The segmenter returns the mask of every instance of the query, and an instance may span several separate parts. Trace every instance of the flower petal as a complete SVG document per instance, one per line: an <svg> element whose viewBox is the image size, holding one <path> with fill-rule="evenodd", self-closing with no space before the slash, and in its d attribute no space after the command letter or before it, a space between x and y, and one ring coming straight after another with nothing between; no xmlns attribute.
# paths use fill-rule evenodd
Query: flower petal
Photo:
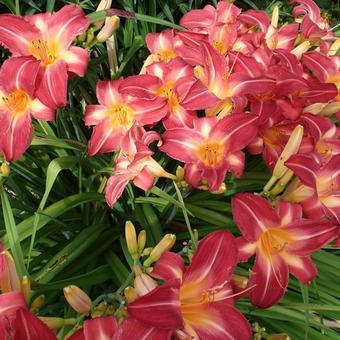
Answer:
<svg viewBox="0 0 340 340"><path fill-rule="evenodd" d="M79 5L72 4L63 6L60 10L52 14L52 15L48 22L48 34L49 38L57 41L61 44L64 49L68 48L76 37L78 35L86 31L86 30L90 24L90 20L86 18L84 13L82 9Z"/></svg>
<svg viewBox="0 0 340 340"><path fill-rule="evenodd" d="M131 179L129 175L114 175L109 178L109 179L106 185L105 192L105 198L107 203L111 208L115 204L122 194L130 180Z"/></svg>
<svg viewBox="0 0 340 340"><path fill-rule="evenodd" d="M5 60L1 67L0 74L0 83L2 88L8 93L9 93L15 90L21 90L27 93L31 97L33 97L36 85L36 79L38 74L39 68L40 63L32 57L12 57L6 60Z"/></svg>
<svg viewBox="0 0 340 340"><path fill-rule="evenodd" d="M247 240L252 242L257 240L261 236L262 232L266 231L267 227L278 226L280 222L279 217L269 202L269 201L262 197L253 194L244 193L238 194L231 199L232 207L233 217L238 227L241 231L243 235Z"/></svg>
<svg viewBox="0 0 340 340"><path fill-rule="evenodd" d="M247 262L251 256L255 255L256 250L257 246L257 242L250 242L244 237L238 237L237 239L236 237L236 241L238 252L238 262Z"/></svg>
<svg viewBox="0 0 340 340"><path fill-rule="evenodd" d="M47 121L51 121L55 120L55 110L50 108L46 106L42 103L36 98L30 102L30 106L29 106L32 116L36 119Z"/></svg>
<svg viewBox="0 0 340 340"><path fill-rule="evenodd" d="M17 312L15 320L13 326L15 332L14 339L36 339L53 340L57 339L56 335L38 318L32 314L26 309L21 308Z"/></svg>
<svg viewBox="0 0 340 340"><path fill-rule="evenodd" d="M302 217L302 209L301 205L287 202L280 200L279 203L278 209L278 213L281 219L281 221L280 226L283 227L291 223L301 221Z"/></svg>
<svg viewBox="0 0 340 340"><path fill-rule="evenodd" d="M185 272L183 276L183 280L180 294L182 298L190 300L190 299L201 295L203 291L219 287L220 289L215 296L215 301L219 299L224 299L231 295L231 289L227 284L230 280L233 271L237 261L237 252L235 240L231 233L224 231L218 231L210 234L200 241L197 249L193 257L190 265Z"/></svg>
<svg viewBox="0 0 340 340"><path fill-rule="evenodd" d="M253 273L250 278L249 287L255 286L250 294L251 303L255 306L263 308L267 308L277 303L283 296L288 284L289 273L287 264L284 261L279 255L267 257L262 255L258 250L253 270L252 268Z"/></svg>
<svg viewBox="0 0 340 340"><path fill-rule="evenodd" d="M304 256L311 254L336 238L338 231L338 227L333 223L328 221L316 220L301 220L290 225L285 228L285 231L289 232L292 241L287 247L287 251L294 254Z"/></svg>
<svg viewBox="0 0 340 340"><path fill-rule="evenodd" d="M317 268L316 266L310 258L309 256L303 257L298 256L286 253L282 255L286 263L288 264L290 273L295 276L298 280L305 284L310 284L313 279L317 276Z"/></svg>
<svg viewBox="0 0 340 340"><path fill-rule="evenodd" d="M108 317L99 317L89 320L84 321L84 330L85 340L94 340L98 339L103 340L111 340L115 334L117 330L118 326L115 317L112 316Z"/></svg>
<svg viewBox="0 0 340 340"><path fill-rule="evenodd" d="M20 158L29 146L32 129L31 122L31 118L29 113L27 112L21 115L13 116L13 114L7 111L0 111L0 153L2 153L7 161L14 161Z"/></svg>
<svg viewBox="0 0 340 340"><path fill-rule="evenodd" d="M31 45L32 40L39 39L40 35L39 31L22 17L17 16L10 14L2 14L0 17L0 43L11 51L15 55L30 55L29 48Z"/></svg>
<svg viewBox="0 0 340 340"><path fill-rule="evenodd" d="M128 313L136 319L148 325L165 329L177 329L183 327L183 321L180 310L180 305L178 293L178 290L167 284L157 287L150 292L144 295L128 305Z"/></svg>
<svg viewBox="0 0 340 340"><path fill-rule="evenodd" d="M175 253L171 252L165 252L156 263L151 273L152 276L158 279L163 279L161 280L169 281L175 279L182 280L183 273L184 269L184 262L181 256Z"/></svg>
<svg viewBox="0 0 340 340"><path fill-rule="evenodd" d="M249 340L252 334L250 326L248 322L241 312L223 302L214 302L209 304L198 313L196 313L185 315L186 331L191 335L193 339L200 339L219 340L224 339L235 340L233 339L242 340Z"/></svg>
<svg viewBox="0 0 340 340"><path fill-rule="evenodd" d="M0 294L0 312L1 316L6 316L10 317L14 315L18 309L23 308L27 308L25 300L23 294L20 292L18 292L14 291L16 292L12 292L4 293Z"/></svg>
<svg viewBox="0 0 340 340"><path fill-rule="evenodd" d="M36 93L37 98L44 104L49 107L53 109L60 107L64 107L67 102L67 82L68 78L66 61L60 60L52 64L48 65L44 68L41 68L39 74L37 82L38 87Z"/></svg>
<svg viewBox="0 0 340 340"><path fill-rule="evenodd" d="M89 60L90 56L89 52L82 48L75 46L71 46L71 47L59 57L65 61L67 65L67 69L69 73L78 75L79 76L84 76L87 70Z"/></svg>
<svg viewBox="0 0 340 340"><path fill-rule="evenodd" d="M121 324L112 340L130 339L147 340L170 340L172 335L173 331L172 329L163 329L150 326L135 319L127 318Z"/></svg>

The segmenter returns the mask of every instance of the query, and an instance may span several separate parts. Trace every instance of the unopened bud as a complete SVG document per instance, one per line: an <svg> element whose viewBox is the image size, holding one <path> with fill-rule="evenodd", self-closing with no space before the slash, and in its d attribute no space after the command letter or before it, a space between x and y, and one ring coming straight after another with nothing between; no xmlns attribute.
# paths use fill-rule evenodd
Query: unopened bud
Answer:
<svg viewBox="0 0 340 340"><path fill-rule="evenodd" d="M223 182L220 186L221 187L217 190L210 193L214 194L222 194L226 192L227 188L225 183Z"/></svg>
<svg viewBox="0 0 340 340"><path fill-rule="evenodd" d="M30 299L31 293L31 287L29 278L26 276L25 275L22 279L21 284L21 290L24 296L26 303L28 304Z"/></svg>
<svg viewBox="0 0 340 340"><path fill-rule="evenodd" d="M151 247L146 248L144 249L142 254L145 256L151 255L150 254L153 248Z"/></svg>
<svg viewBox="0 0 340 340"><path fill-rule="evenodd" d="M137 243L138 245L138 250L141 254L143 252L146 242L146 232L147 231L143 230L139 232L138 237Z"/></svg>
<svg viewBox="0 0 340 340"><path fill-rule="evenodd" d="M297 46L292 50L289 52L295 55L298 59L300 59L304 53L308 51L311 46L310 42L309 41L305 41L303 42Z"/></svg>
<svg viewBox="0 0 340 340"><path fill-rule="evenodd" d="M130 221L126 221L125 226L125 236L128 250L134 260L137 260L139 257L138 248L136 231L134 226L132 222Z"/></svg>
<svg viewBox="0 0 340 340"><path fill-rule="evenodd" d="M39 295L38 297L34 299L31 305L30 310L33 313L35 313L44 305L45 301L45 296L43 295Z"/></svg>
<svg viewBox="0 0 340 340"><path fill-rule="evenodd" d="M49 329L54 329L52 330L63 328L61 327L68 326L73 326L76 324L77 320L74 318L65 319L57 317L39 317L39 319L45 323Z"/></svg>
<svg viewBox="0 0 340 340"><path fill-rule="evenodd" d="M277 28L278 24L279 16L279 6L275 5L273 9L271 20L271 25L276 28Z"/></svg>
<svg viewBox="0 0 340 340"><path fill-rule="evenodd" d="M288 141L277 162L275 166L273 171L273 175L277 178L281 178L288 169L284 164L291 156L297 153L300 147L302 141L304 130L303 126L301 125L297 125L294 129Z"/></svg>
<svg viewBox="0 0 340 340"><path fill-rule="evenodd" d="M148 275L144 273L141 273L135 277L134 283L134 287L136 292L139 296L142 296L148 293L157 287L157 284L155 280L153 279Z"/></svg>
<svg viewBox="0 0 340 340"><path fill-rule="evenodd" d="M139 296L137 293L136 289L130 286L124 289L124 294L127 301L127 303L131 303L136 300Z"/></svg>
<svg viewBox="0 0 340 340"><path fill-rule="evenodd" d="M178 166L176 170L176 177L177 181L182 181L184 178L184 168L180 166Z"/></svg>
<svg viewBox="0 0 340 340"><path fill-rule="evenodd" d="M340 48L340 38L337 38L332 44L329 49L327 55L328 53L328 57L329 56L337 55L337 53Z"/></svg>
<svg viewBox="0 0 340 340"><path fill-rule="evenodd" d="M8 163L2 163L2 165L0 167L0 172L4 177L8 177L10 173L10 167Z"/></svg>
<svg viewBox="0 0 340 340"><path fill-rule="evenodd" d="M196 241L198 241L199 236L198 231L197 229L193 229L193 234Z"/></svg>
<svg viewBox="0 0 340 340"><path fill-rule="evenodd" d="M150 254L149 258L144 262L144 266L148 267L150 265L158 260L164 252L168 251L172 248L175 243L177 237L173 234L166 234L161 240L153 249Z"/></svg>
<svg viewBox="0 0 340 340"><path fill-rule="evenodd" d="M97 35L96 39L100 42L104 42L111 37L118 28L119 28L120 24L120 18L117 16L112 16L108 18L106 18L104 26L102 28Z"/></svg>
<svg viewBox="0 0 340 340"><path fill-rule="evenodd" d="M72 308L77 312L81 314L86 314L90 311L92 302L90 298L83 290L78 287L74 285L69 285L71 286L68 286L63 289L64 295L67 301Z"/></svg>
<svg viewBox="0 0 340 340"><path fill-rule="evenodd" d="M5 250L0 253L0 268L4 268L1 274L0 275L0 286L2 293L16 291L20 292L21 290L21 283L18 275L16 270L15 263L11 255L8 251Z"/></svg>
<svg viewBox="0 0 340 340"><path fill-rule="evenodd" d="M248 282L249 281L247 277L239 275L233 274L232 277L232 285L236 287L238 291L239 290L245 290L243 289L247 288Z"/></svg>

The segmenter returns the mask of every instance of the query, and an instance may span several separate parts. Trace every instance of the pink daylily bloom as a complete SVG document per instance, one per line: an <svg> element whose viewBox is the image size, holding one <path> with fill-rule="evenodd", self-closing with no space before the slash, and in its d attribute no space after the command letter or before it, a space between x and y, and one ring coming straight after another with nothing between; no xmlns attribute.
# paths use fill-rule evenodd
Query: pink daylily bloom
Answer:
<svg viewBox="0 0 340 340"><path fill-rule="evenodd" d="M9 14L0 14L0 43L10 50L14 56L33 56L40 64L37 82L36 97L47 106L51 108L55 108L65 106L67 101L67 80L70 75L75 74L82 76L85 74L89 58L89 53L83 49L71 45L77 35L85 32L91 21L86 18L80 6L76 5L66 5L57 12L38 14L31 16L21 17Z"/></svg>
<svg viewBox="0 0 340 340"><path fill-rule="evenodd" d="M128 314L136 321L124 321L121 327L125 332L129 332L128 325L123 326L125 322L129 322L130 327L136 327L139 323L139 329L148 327L153 336L149 339L161 339L154 336L155 332L163 332L164 339L170 339L172 334L178 340L189 336L193 340L204 339L236 339L245 340L250 338L251 332L248 322L241 313L233 307L231 280L231 275L236 263L237 256L234 239L230 233L223 231L210 234L201 241L189 267L185 267L183 259L179 255L169 252L164 253L157 262L152 272L153 277L165 280L165 284L154 289L128 305Z"/></svg>
<svg viewBox="0 0 340 340"><path fill-rule="evenodd" d="M146 36L146 43L149 50L152 54L152 61L155 62L164 61L162 62L167 62L176 57L176 53L174 49L174 30L169 30L171 31L166 31L158 33L148 33Z"/></svg>
<svg viewBox="0 0 340 340"><path fill-rule="evenodd" d="M36 85L39 69L39 62L31 57L11 57L4 62L0 70L0 152L4 157L6 161L14 161L21 157L30 144L32 130L31 117L43 120L54 120L54 111L43 104L35 96Z"/></svg>
<svg viewBox="0 0 340 340"><path fill-rule="evenodd" d="M123 79L108 81L100 81L97 83L96 92L99 103L99 105L87 105L84 119L86 125L95 125L89 144L89 148L88 152L90 156L100 153L112 152L120 145L130 129L135 126L141 126L157 122L163 118L167 112L167 103L165 99L156 97L150 99L146 98L138 98L121 92L120 87L124 87L125 81L129 82L128 77L127 80Z"/></svg>
<svg viewBox="0 0 340 340"><path fill-rule="evenodd" d="M244 155L241 150L249 144L255 136L257 132L256 122L257 117L253 115L239 114L234 114L221 120L214 117L196 118L193 123L193 128L186 127L167 130L162 136L164 144L159 149L171 157L185 163L185 180L195 188L199 187L202 180L204 180L208 183L210 192L217 191L220 187L228 170L238 177L242 175L244 167Z"/></svg>
<svg viewBox="0 0 340 340"><path fill-rule="evenodd" d="M246 261L252 256L256 254L255 262L250 279L249 286L256 285L250 293L250 300L255 306L266 308L276 304L284 294L288 284L289 272L304 284L310 283L317 276L317 268L310 258L311 254L325 245L336 237L338 230L336 225L328 221L302 219L302 209L300 205L280 201L276 211L267 200L254 194L242 193L232 198L232 205L233 217L243 236L237 239L239 255L239 261Z"/></svg>
<svg viewBox="0 0 340 340"><path fill-rule="evenodd" d="M323 165L314 158L307 155L294 155L285 163L287 167L291 169L304 185L312 189L308 198L302 201L301 203L307 216L311 218L323 218L330 219L340 224L340 155L333 156L327 163Z"/></svg>
<svg viewBox="0 0 340 340"><path fill-rule="evenodd" d="M194 117L196 117L196 112L192 109L204 109L215 105L220 101L217 97L205 89L202 83L194 77L194 73L192 67L186 63L180 58L175 58L167 63L160 62L149 65L146 69L147 75L132 76L126 79L121 87L121 93L129 95L135 95L139 97L152 98L160 97L165 99L168 105L168 110L167 115L161 120L166 129L185 126L191 127ZM198 94L193 100L194 92ZM189 100L187 97L189 93Z"/></svg>
<svg viewBox="0 0 340 340"><path fill-rule="evenodd" d="M151 189L154 183L155 177L166 177L171 179L175 179L175 176L165 171L158 162L152 158L153 152L147 147L150 143L159 138L158 134L151 131L146 133L135 132L133 129L128 135L130 141L122 145L125 150L126 154L119 157L115 166L114 173L108 180L105 190L105 197L107 202L110 207L114 205L122 194L127 184L131 181L138 187L145 191Z"/></svg>

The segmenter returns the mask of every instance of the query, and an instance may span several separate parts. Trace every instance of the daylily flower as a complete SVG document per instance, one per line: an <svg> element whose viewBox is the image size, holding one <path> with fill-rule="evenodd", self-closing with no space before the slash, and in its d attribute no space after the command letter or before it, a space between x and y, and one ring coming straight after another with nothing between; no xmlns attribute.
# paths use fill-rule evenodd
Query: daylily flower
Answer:
<svg viewBox="0 0 340 340"><path fill-rule="evenodd" d="M127 135L128 131L134 126L142 126L146 124L151 124L159 121L167 114L167 103L165 99L157 97L152 99L144 98L137 98L127 94L123 94L120 90L120 86L124 87L125 79L121 79L110 81L100 81L97 83L96 92L99 103L99 105L87 105L84 119L86 125L95 125L89 144L88 154L92 156L99 152L101 153L112 152L123 142L123 138ZM152 75L148 77L153 79Z"/></svg>
<svg viewBox="0 0 340 340"><path fill-rule="evenodd" d="M310 283L317 276L317 268L310 258L311 254L325 245L336 237L338 230L337 226L328 221L323 221L319 218L314 220L302 219L302 209L300 205L280 201L277 210L272 207L269 201L257 195L242 193L232 198L232 208L234 220L244 236L237 239L239 261L246 261L252 256L256 254L255 262L250 279L249 285L256 287L250 291L250 300L255 306L266 308L278 302L284 294L288 284L289 272L304 284Z"/></svg>
<svg viewBox="0 0 340 340"><path fill-rule="evenodd" d="M164 144L159 149L171 157L185 163L185 180L195 188L199 187L201 181L205 180L208 184L210 192L217 191L220 187L228 170L238 177L242 175L244 167L244 155L241 150L250 143L255 136L257 131L255 123L257 119L255 115L238 114L234 114L221 120L213 117L196 118L193 123L193 128L186 127L167 130L162 136Z"/></svg>
<svg viewBox="0 0 340 340"><path fill-rule="evenodd" d="M157 133L151 132L141 134L137 132L134 136L135 130L129 132L128 136L131 141L126 143L127 147L122 146L127 152L119 157L115 166L114 173L108 180L105 191L105 197L108 204L111 208L113 206L122 194L129 181L133 181L134 185L146 191L152 188L155 177L166 177L171 179L175 179L175 176L165 171L158 162L151 157L153 153L148 147L149 144L159 137Z"/></svg>
<svg viewBox="0 0 340 340"><path fill-rule="evenodd" d="M253 78L253 74L245 72L233 72L233 67L234 61L230 66L227 59L223 56L217 53L210 44L202 43L202 49L204 64L195 67L195 74L202 82L210 92L220 99L220 103L217 104L215 108L209 109L222 117L223 117L231 112L230 103L232 97L239 97L248 94L257 94L269 92L274 88L274 80L262 76ZM193 96L197 95L196 92Z"/></svg>
<svg viewBox="0 0 340 340"><path fill-rule="evenodd" d="M82 328L73 334L68 340L97 340L95 339L106 340L119 339L119 337L115 337L118 326L116 320L112 315L108 317L98 317L89 320L85 320Z"/></svg>
<svg viewBox="0 0 340 340"><path fill-rule="evenodd" d="M128 95L134 95L139 97L153 99L157 97L164 98L168 105L168 110L167 115L161 120L166 129L185 126L192 127L192 122L197 113L192 109L203 109L211 107L218 103L219 99L205 88L201 81L194 77L193 68L180 58L175 58L167 63L163 62L154 63L146 68L147 75L140 75L127 78L121 86L121 93Z"/></svg>
<svg viewBox="0 0 340 340"><path fill-rule="evenodd" d="M251 331L248 323L242 314L233 307L231 280L231 275L235 266L237 256L234 239L230 233L223 231L209 234L200 242L189 267L185 267L183 259L179 255L169 252L164 253L157 262L152 272L152 276L165 281L164 285L156 287L127 306L129 318L121 324L121 335L133 335L148 334L147 329L151 334L150 339L170 339L171 335L179 339L191 338L196 340L201 339L233 339L248 340L251 336Z"/></svg>
<svg viewBox="0 0 340 340"><path fill-rule="evenodd" d="M89 57L89 53L80 47L71 46L76 36L86 31L91 21L86 18L80 6L76 5L66 5L57 12L38 14L31 16L21 17L10 14L0 14L0 43L10 50L14 56L33 56L39 63L39 71L37 81L36 97L47 106L51 108L55 108L65 106L67 101L67 81L69 76L73 74L83 76L86 71ZM24 63L26 59L21 60Z"/></svg>
<svg viewBox="0 0 340 340"><path fill-rule="evenodd" d="M340 224L340 155L333 156L327 163L323 165L310 155L295 155L286 162L286 166L291 169L304 185L308 187L309 197L301 202L305 213L310 218L321 218L330 219ZM290 197L294 196L292 192L290 192Z"/></svg>
<svg viewBox="0 0 340 340"><path fill-rule="evenodd" d="M291 0L291 4L297 4L299 5L293 8L292 14L296 21L301 23L300 28L302 35L303 39L308 39L313 45L321 46L322 49L327 50L327 44L325 44L325 41L330 40L334 40L335 37L332 31L326 18L321 17L320 10L316 3L312 0Z"/></svg>
<svg viewBox="0 0 340 340"><path fill-rule="evenodd" d="M29 146L32 132L31 116L37 119L46 120L54 120L54 111L43 104L35 97L36 81L39 70L39 62L31 57L11 57L4 62L0 70L0 154L4 155L6 161L14 161L21 157L21 156Z"/></svg>

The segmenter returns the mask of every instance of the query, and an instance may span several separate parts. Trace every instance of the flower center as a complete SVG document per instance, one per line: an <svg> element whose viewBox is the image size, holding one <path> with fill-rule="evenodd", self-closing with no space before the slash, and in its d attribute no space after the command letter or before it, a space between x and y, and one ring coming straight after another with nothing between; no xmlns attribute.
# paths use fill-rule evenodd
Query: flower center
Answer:
<svg viewBox="0 0 340 340"><path fill-rule="evenodd" d="M260 249L263 251L264 255L269 256L277 254L284 250L285 246L289 244L291 240L290 236L288 232L282 229L278 228L271 228L262 234L262 235L260 239Z"/></svg>
<svg viewBox="0 0 340 340"><path fill-rule="evenodd" d="M224 146L220 142L214 141L212 142L208 142L200 145L196 151L197 156L202 163L206 166L212 168L218 165L222 160L224 152Z"/></svg>
<svg viewBox="0 0 340 340"><path fill-rule="evenodd" d="M133 110L129 107L125 105L121 104L116 104L111 107L110 112L110 122L114 129L117 129L122 127L126 129L127 130L131 128L134 122L135 115L134 114Z"/></svg>
<svg viewBox="0 0 340 340"><path fill-rule="evenodd" d="M160 61L167 62L172 59L176 57L176 53L172 50L170 49L166 49L168 50L163 50L158 53L157 52L157 56L159 60Z"/></svg>
<svg viewBox="0 0 340 340"><path fill-rule="evenodd" d="M168 99L169 110L172 112L175 112L178 108L180 106L179 99L177 95L174 90L173 85L172 83L168 83L159 88L158 92L157 90L157 95L161 97L164 97Z"/></svg>
<svg viewBox="0 0 340 340"><path fill-rule="evenodd" d="M214 40L213 39L212 44L214 48L219 54L224 55L227 51L227 47L225 43L221 40Z"/></svg>
<svg viewBox="0 0 340 340"><path fill-rule="evenodd" d="M12 92L7 96L2 97L2 99L4 103L8 109L12 114L19 115L23 114L26 110L28 102L28 98L27 93L21 90L16 90Z"/></svg>
<svg viewBox="0 0 340 340"><path fill-rule="evenodd" d="M56 48L51 48L47 42L47 41L36 39L37 40L32 40L31 45L30 51L31 53L36 59L41 61L44 66L47 65L52 64L56 59L57 58L56 54Z"/></svg>
<svg viewBox="0 0 340 340"><path fill-rule="evenodd" d="M326 158L330 157L332 154L332 149L330 144L320 141L316 143L316 148L317 152L321 157Z"/></svg>

